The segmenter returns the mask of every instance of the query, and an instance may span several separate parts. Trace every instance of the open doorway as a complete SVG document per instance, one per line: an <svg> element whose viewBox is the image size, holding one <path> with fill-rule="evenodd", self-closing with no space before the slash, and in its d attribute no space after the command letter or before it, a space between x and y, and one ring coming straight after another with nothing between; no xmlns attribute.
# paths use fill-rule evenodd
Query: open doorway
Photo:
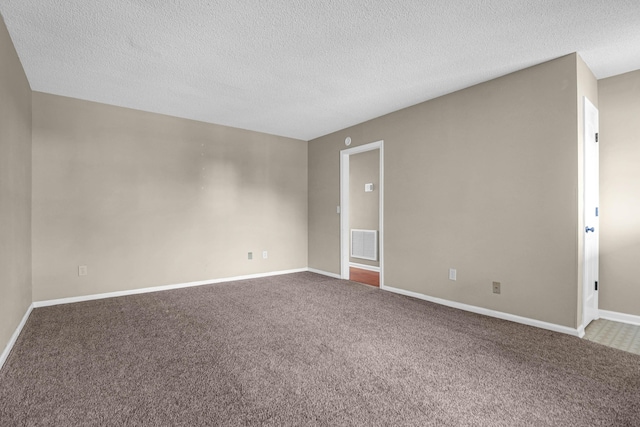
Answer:
<svg viewBox="0 0 640 427"><path fill-rule="evenodd" d="M341 196L341 278L353 280L377 286L384 287L383 264L384 259L383 204L384 197L383 154L383 140L341 151L341 178L340 182ZM372 163L377 170L371 171ZM372 208L378 211L371 212Z"/></svg>

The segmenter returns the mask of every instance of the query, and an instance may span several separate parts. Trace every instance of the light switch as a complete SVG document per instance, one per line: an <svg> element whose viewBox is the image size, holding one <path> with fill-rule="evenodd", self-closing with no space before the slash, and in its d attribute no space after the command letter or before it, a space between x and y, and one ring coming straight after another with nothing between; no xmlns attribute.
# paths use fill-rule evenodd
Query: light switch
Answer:
<svg viewBox="0 0 640 427"><path fill-rule="evenodd" d="M372 183L368 183L366 184L365 185L365 192L373 192L374 188L374 184Z"/></svg>

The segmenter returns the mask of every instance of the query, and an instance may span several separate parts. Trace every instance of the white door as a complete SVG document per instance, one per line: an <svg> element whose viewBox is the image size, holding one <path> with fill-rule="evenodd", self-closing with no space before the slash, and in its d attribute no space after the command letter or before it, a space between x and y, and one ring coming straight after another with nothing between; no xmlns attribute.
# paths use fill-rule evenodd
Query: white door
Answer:
<svg viewBox="0 0 640 427"><path fill-rule="evenodd" d="M598 309L599 251L599 141L598 110L585 96L584 101L584 222L585 226L584 235L584 251L583 298L584 302L583 309L583 324L585 328L591 321L599 318Z"/></svg>

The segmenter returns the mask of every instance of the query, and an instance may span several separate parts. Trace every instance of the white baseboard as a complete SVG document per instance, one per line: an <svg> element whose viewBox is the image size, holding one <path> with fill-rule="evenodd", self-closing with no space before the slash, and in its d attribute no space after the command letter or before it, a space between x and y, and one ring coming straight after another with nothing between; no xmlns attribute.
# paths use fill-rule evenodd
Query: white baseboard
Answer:
<svg viewBox="0 0 640 427"><path fill-rule="evenodd" d="M457 302L429 296L422 294L397 288L382 285L381 289L392 292L420 299L439 304L458 309L497 318L549 330L575 336L580 336L580 330L564 326L541 321L511 314Z"/></svg>
<svg viewBox="0 0 640 427"><path fill-rule="evenodd" d="M51 306L79 302L109 298L168 290L199 286L210 284L220 283L281 275L302 272L311 271L307 268L296 269L231 277L178 284L136 289L130 290L73 297L33 302L28 308L20 323L11 337L0 357L0 369L2 368L29 316L34 308Z"/></svg>
<svg viewBox="0 0 640 427"><path fill-rule="evenodd" d="M338 274L327 272L325 271L312 268L308 268L307 271L322 275L330 277L337 279L342 279L342 277Z"/></svg>
<svg viewBox="0 0 640 427"><path fill-rule="evenodd" d="M272 272L223 278L177 284L143 288L82 296L65 298L51 300L39 301L33 303L33 307L37 308L86 301L124 296L185 288L197 286L243 280L268 277L274 276L308 271L307 267L299 269L287 270Z"/></svg>
<svg viewBox="0 0 640 427"><path fill-rule="evenodd" d="M640 326L640 316L616 312L605 310L599 310L599 316L600 318L629 324L636 325Z"/></svg>
<svg viewBox="0 0 640 427"><path fill-rule="evenodd" d="M17 328L0 356L0 369L1 369L25 324L33 308L42 307L86 301L176 289L242 280L267 277L308 271L341 280L341 275L312 268L297 269L224 278L145 288L75 297L34 302L30 305ZM381 285L383 290L471 312L562 333L580 337L584 336L584 326L576 329L564 326L488 309L425 295L397 288ZM603 310L599 310L600 318L636 325L640 325L640 316L619 313Z"/></svg>
<svg viewBox="0 0 640 427"><path fill-rule="evenodd" d="M381 267L362 264L351 262L349 264L350 267L376 272L380 272L380 268Z"/></svg>
<svg viewBox="0 0 640 427"><path fill-rule="evenodd" d="M4 350L0 356L0 368L1 370L12 349L19 336L31 313L35 305L31 304L28 308L23 317L21 321L11 337Z"/></svg>

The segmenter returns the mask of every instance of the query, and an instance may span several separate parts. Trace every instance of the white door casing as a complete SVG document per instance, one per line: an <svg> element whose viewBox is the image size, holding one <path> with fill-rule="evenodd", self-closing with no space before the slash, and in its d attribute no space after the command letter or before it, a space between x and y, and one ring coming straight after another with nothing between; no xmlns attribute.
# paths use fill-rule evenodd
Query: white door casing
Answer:
<svg viewBox="0 0 640 427"><path fill-rule="evenodd" d="M598 310L599 278L599 155L599 114L597 108L584 96L584 219L583 276L583 314L582 325L585 329L591 321L599 318Z"/></svg>
<svg viewBox="0 0 640 427"><path fill-rule="evenodd" d="M379 263L379 280L380 288L384 289L384 219L383 215L384 209L384 161L383 140L343 150L340 153L340 249L341 271L341 278L347 280L350 278L349 265L350 246L349 201L349 156L368 151L379 150L380 167L379 178L379 226L378 241Z"/></svg>

